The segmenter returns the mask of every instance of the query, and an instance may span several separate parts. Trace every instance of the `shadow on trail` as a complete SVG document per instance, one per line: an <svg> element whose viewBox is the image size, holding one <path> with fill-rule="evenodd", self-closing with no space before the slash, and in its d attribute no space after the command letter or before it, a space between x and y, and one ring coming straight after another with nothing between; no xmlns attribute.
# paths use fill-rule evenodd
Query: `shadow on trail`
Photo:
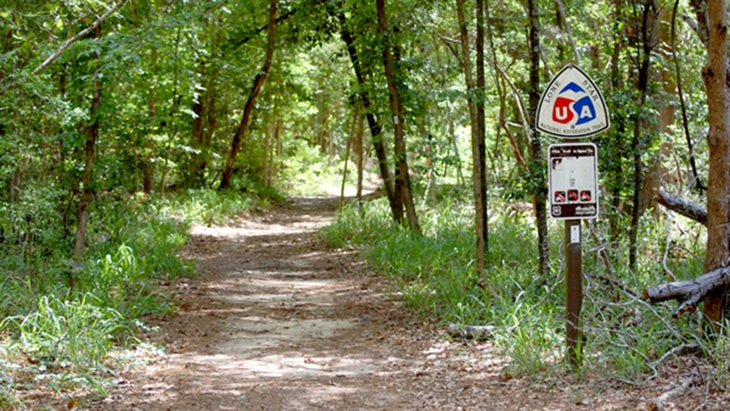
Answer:
<svg viewBox="0 0 730 411"><path fill-rule="evenodd" d="M191 230L187 254L196 259L201 278L178 285L180 312L163 326L176 349L139 388L119 404L121 409L133 402L134 408L148 410L251 409L326 409L390 408L403 400L390 390L382 389L383 378L404 372L414 375L407 351L389 349L380 343L396 328L403 326L404 316L395 303L382 300L379 282L365 273L362 265L352 253L328 250L315 233L330 221L341 203L338 197L298 197L269 212L240 219L236 224L223 227L194 226ZM390 381L394 388L403 382Z"/></svg>

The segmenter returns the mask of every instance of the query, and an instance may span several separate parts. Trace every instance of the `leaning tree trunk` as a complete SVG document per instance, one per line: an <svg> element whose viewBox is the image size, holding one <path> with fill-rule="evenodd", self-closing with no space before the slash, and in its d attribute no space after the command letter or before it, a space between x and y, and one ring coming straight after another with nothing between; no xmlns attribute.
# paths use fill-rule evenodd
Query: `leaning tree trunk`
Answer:
<svg viewBox="0 0 730 411"><path fill-rule="evenodd" d="M73 252L76 259L80 259L85 249L85 243L88 220L89 220L89 210L93 195L93 166L95 158L95 147L99 132L99 110L101 103L101 82L99 73L95 73L93 77L93 88L90 115L91 122L86 130L85 153L85 161L84 172L82 178L82 191L77 206L77 228L75 236L74 248ZM100 24L95 27L95 38L98 40L101 36L101 26ZM98 62L99 56L99 51L94 51L93 56L94 60Z"/></svg>
<svg viewBox="0 0 730 411"><path fill-rule="evenodd" d="M363 107L370 132L374 150L378 163L380 174L391 211L394 220L398 221L402 220L403 214L403 209L396 200L394 187L388 163L389 163L385 146L383 142L382 126L373 113L373 106L367 93L366 88L366 77L365 68L360 62L355 45L354 39L351 32L348 28L344 12L340 9L337 13L340 24L340 31L341 37L344 42L353 67L358 85L358 94Z"/></svg>
<svg viewBox="0 0 730 411"><path fill-rule="evenodd" d="M267 32L267 47L264 62L261 70L254 80L252 88L244 108L242 117L231 144L231 149L224 168L221 181L219 188L224 189L229 188L231 183L233 167L235 162L236 157L241 147L242 139L247 130L256 100L268 76L273 58L275 39L276 12L277 8L278 0L271 0L270 2Z"/></svg>
<svg viewBox="0 0 730 411"><path fill-rule="evenodd" d="M388 32L387 19L385 11L385 0L376 0L376 4L378 17L378 26L380 34L384 36L385 42L383 50L383 62L388 86L390 107L393 115L394 137L394 155L396 160L397 176L402 192L402 200L405 207L408 223L411 229L417 233L421 233L410 184L409 172L407 162L407 154L404 136L404 117L402 113L402 106L400 100L400 94L396 82L394 67L394 57L391 48L393 47L391 38Z"/></svg>
<svg viewBox="0 0 730 411"><path fill-rule="evenodd" d="M726 265L728 257L728 168L728 132L730 128L728 124L728 109L726 79L727 45L727 14L725 0L708 1L708 26L709 30L708 47L708 63L702 72L707 91L709 130L707 139L709 148L709 162L707 204L707 243L705 261L705 269L709 271ZM703 310L707 321L717 328L723 318L726 306L727 286L716 287L705 299Z"/></svg>

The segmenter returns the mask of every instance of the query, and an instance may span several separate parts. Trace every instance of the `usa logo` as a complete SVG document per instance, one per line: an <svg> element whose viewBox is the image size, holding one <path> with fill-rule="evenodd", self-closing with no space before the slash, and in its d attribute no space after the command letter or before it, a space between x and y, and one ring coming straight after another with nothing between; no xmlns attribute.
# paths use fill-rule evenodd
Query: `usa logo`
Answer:
<svg viewBox="0 0 730 411"><path fill-rule="evenodd" d="M586 94L585 90L575 83L571 82L560 91L559 95L554 101L552 119L559 124L570 125L570 124L581 125L590 122L596 118L595 108L589 96Z"/></svg>
<svg viewBox="0 0 730 411"><path fill-rule="evenodd" d="M560 137L571 138L583 137L599 133L609 128L609 117L603 97L593 81L575 65L568 64L553 78L543 94L538 107L536 122L536 128L540 131Z"/></svg>

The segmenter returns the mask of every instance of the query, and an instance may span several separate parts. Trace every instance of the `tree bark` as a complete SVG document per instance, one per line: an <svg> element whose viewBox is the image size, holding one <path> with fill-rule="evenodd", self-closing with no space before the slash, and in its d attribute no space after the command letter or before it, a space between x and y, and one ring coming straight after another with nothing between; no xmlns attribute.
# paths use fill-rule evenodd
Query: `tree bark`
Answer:
<svg viewBox="0 0 730 411"><path fill-rule="evenodd" d="M679 300L680 304L674 313L674 316L679 316L685 312L692 312L704 298L707 305L707 298L715 293L715 290L724 288L730 284L730 267L722 267L690 280L676 281L653 287L646 288L643 293L643 297L650 302L654 303L671 300Z"/></svg>
<svg viewBox="0 0 730 411"><path fill-rule="evenodd" d="M268 76L273 58L275 39L275 29L278 0L270 0L267 34L267 47L263 65L259 74L255 77L251 91L247 100L241 120L232 140L231 147L222 175L221 182L219 188L225 189L230 187L232 176L232 172L236 157L241 147L242 139L247 130L256 100Z"/></svg>
<svg viewBox="0 0 730 411"><path fill-rule="evenodd" d="M486 157L486 132L485 97L486 90L484 61L485 57L485 0L476 0L476 56L477 60L476 69L476 84L478 96L476 103L476 110L478 125L475 158L478 167L475 173L475 192L479 205L476 209L478 213L476 221L477 225L477 257L481 254L482 266L478 267L480 275L484 276L486 269L486 263L489 246L487 180Z"/></svg>
<svg viewBox="0 0 730 411"><path fill-rule="evenodd" d="M708 62L703 72L707 93L709 131L707 139L709 150L709 161L707 203L707 243L705 261L705 269L709 271L719 268L727 264L728 256L728 190L729 186L728 159L728 109L726 79L727 45L727 18L726 2L722 0L707 1L709 35L708 42ZM726 310L727 283L723 283L721 287L714 287L705 300L703 311L706 319L711 326L717 330Z"/></svg>
<svg viewBox="0 0 730 411"><path fill-rule="evenodd" d="M681 111L682 121L682 127L687 145L688 149L690 169L693 177L693 184L701 192L707 189L699 177L696 163L695 152L692 139L689 128L689 123L686 104L684 99L683 86L679 59L676 50L676 23L679 4L679 0L675 0L672 12L671 23L670 45L675 72L676 86L677 94Z"/></svg>
<svg viewBox="0 0 730 411"><path fill-rule="evenodd" d="M688 201L680 197L664 192L663 190L659 190L657 194L657 202L668 209L707 226L707 210L699 205Z"/></svg>
<svg viewBox="0 0 730 411"><path fill-rule="evenodd" d="M363 139L364 119L361 112L361 106L359 106L358 110L357 124L355 146L357 169L357 182L356 197L359 203L362 199L364 168L364 160Z"/></svg>
<svg viewBox="0 0 730 411"><path fill-rule="evenodd" d="M402 199L405 209L409 226L415 233L421 233L411 190L404 133L404 119L402 107L400 100L400 95L395 74L392 38L388 30L387 18L385 10L385 0L376 0L376 4L378 19L378 31L384 39L383 62L388 86L390 107L393 116L394 136L394 154L396 162L397 172L396 177L399 181L402 192Z"/></svg>
<svg viewBox="0 0 730 411"><path fill-rule="evenodd" d="M644 174L642 158L645 144L642 143L646 129L647 122L643 116L637 116L634 120L633 136L631 145L632 149L634 173L631 224L629 228L629 268L632 272L636 270L638 246L638 227L640 218L644 211L641 202L641 193L644 180ZM641 61L638 70L638 76L636 88L638 93L638 106L643 107L649 91L649 81L652 65L651 54L656 42L656 35L658 19L658 6L654 0L646 0L643 5L640 42L637 46L641 46Z"/></svg>

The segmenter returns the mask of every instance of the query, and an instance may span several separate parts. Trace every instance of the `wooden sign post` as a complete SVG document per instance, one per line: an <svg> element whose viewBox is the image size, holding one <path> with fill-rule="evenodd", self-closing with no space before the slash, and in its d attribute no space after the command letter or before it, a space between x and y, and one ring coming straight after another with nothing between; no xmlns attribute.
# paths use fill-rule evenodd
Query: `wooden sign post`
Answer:
<svg viewBox="0 0 730 411"><path fill-rule="evenodd" d="M582 306L582 264L581 223L583 219L593 219L598 217L599 204L598 197L597 148L595 144L574 142L563 144L551 144L548 150L550 217L565 220L565 237L564 244L566 268L566 359L573 370L578 369L581 363L583 342L580 323L580 314ZM544 92L537 110L536 126L537 130L562 138L574 140L594 135L609 128L609 116L602 95L591 79L575 65L568 64L553 78Z"/></svg>

